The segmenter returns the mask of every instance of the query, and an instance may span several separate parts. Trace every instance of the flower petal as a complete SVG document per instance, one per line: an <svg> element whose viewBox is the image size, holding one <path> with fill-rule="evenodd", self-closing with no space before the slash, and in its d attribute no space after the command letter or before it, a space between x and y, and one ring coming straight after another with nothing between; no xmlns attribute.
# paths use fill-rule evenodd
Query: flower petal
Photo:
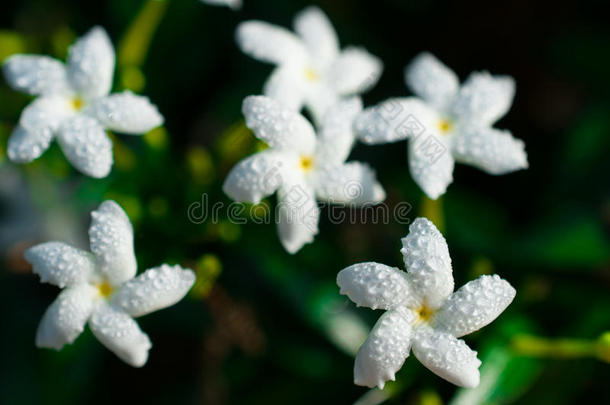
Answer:
<svg viewBox="0 0 610 405"><path fill-rule="evenodd" d="M292 185L283 185L279 190L278 196L279 206L276 212L278 212L278 231L281 243L288 253L294 254L306 244L311 243L318 232L318 225L320 213L313 190L306 183L292 183Z"/></svg>
<svg viewBox="0 0 610 405"><path fill-rule="evenodd" d="M149 349L153 346L150 339L139 327L137 323L127 314L119 309L110 306L106 304L101 304L93 313L89 321L89 325L93 333L102 344L118 356L121 360L134 367L141 367L147 362Z"/></svg>
<svg viewBox="0 0 610 405"><path fill-rule="evenodd" d="M385 191L381 185L377 180L375 172L368 164L357 162L351 162L344 164L325 165L315 171L315 187L316 195L320 200L332 203L340 203L356 205L373 204L377 204L385 199Z"/></svg>
<svg viewBox="0 0 610 405"><path fill-rule="evenodd" d="M401 368L409 354L411 343L413 316L405 309L388 311L381 316L365 342L360 348L355 359L354 374L354 380L355 384L372 388L376 386L382 389L387 381L394 381L396 372Z"/></svg>
<svg viewBox="0 0 610 405"><path fill-rule="evenodd" d="M489 324L501 314L513 300L517 291L506 281L502 279L497 275L484 275L466 284L455 292L444 304L436 314L433 321L434 327L458 337L471 333Z"/></svg>
<svg viewBox="0 0 610 405"><path fill-rule="evenodd" d="M304 64L307 57L307 53L304 45L298 37L284 28L261 21L247 21L239 24L236 31L236 36L237 44L243 52L256 59L265 62L277 64Z"/></svg>
<svg viewBox="0 0 610 405"><path fill-rule="evenodd" d="M315 124L319 125L330 110L340 102L341 96L331 87L320 82L316 83L309 83L305 92L305 105L310 113Z"/></svg>
<svg viewBox="0 0 610 405"><path fill-rule="evenodd" d="M417 300L411 289L410 283L406 273L396 268L390 267L383 264L372 262L366 262L350 266L340 271L337 276L337 283L340 288L340 293L348 296L358 306L363 306L375 309L393 309L400 306L415 307L417 304Z"/></svg>
<svg viewBox="0 0 610 405"><path fill-rule="evenodd" d="M16 163L28 163L40 157L48 148L52 140L52 133L48 132L35 132L29 131L19 125L13 129L13 131L8 141L7 150L7 154L10 160Z"/></svg>
<svg viewBox="0 0 610 405"><path fill-rule="evenodd" d="M7 58L3 64L3 72L7 82L13 89L33 95L48 95L68 92L69 88L65 65L60 61L51 57L43 56L18 54Z"/></svg>
<svg viewBox="0 0 610 405"><path fill-rule="evenodd" d="M420 137L427 129L431 129L431 127L438 118L438 114L419 99L411 97L409 98L396 98L390 99L375 106L365 109L355 120L355 129L359 139L368 144L380 144L394 142L412 137Z"/></svg>
<svg viewBox="0 0 610 405"><path fill-rule="evenodd" d="M383 67L381 60L360 47L347 47L341 53L338 58L334 62L330 72L330 84L341 94L346 95L359 94L368 90L376 84L381 74Z"/></svg>
<svg viewBox="0 0 610 405"><path fill-rule="evenodd" d="M331 23L325 13L317 7L313 6L309 6L296 15L294 26L295 31L302 39L309 53L315 61L323 65L333 60L339 52L339 45L337 35Z"/></svg>
<svg viewBox="0 0 610 405"><path fill-rule="evenodd" d="M426 194L430 198L434 200L446 192L447 186L453 182L453 171L455 162L451 154L449 145L444 137L431 134L425 134L416 138L410 139L408 152L410 173L414 180Z"/></svg>
<svg viewBox="0 0 610 405"><path fill-rule="evenodd" d="M93 118L84 115L80 115L65 121L59 130L57 139L64 153L73 166L83 173L91 177L98 178L106 177L109 173L113 164L112 143L110 139L98 121Z"/></svg>
<svg viewBox="0 0 610 405"><path fill-rule="evenodd" d="M317 145L316 156L317 161L321 159L326 162L343 163L348 158L355 140L355 134L353 128L353 123L357 115L362 112L362 100L358 97L353 97L344 100L329 109L322 122L322 127L319 132Z"/></svg>
<svg viewBox="0 0 610 405"><path fill-rule="evenodd" d="M115 52L112 43L105 30L98 26L93 28L76 42L69 50L68 63L68 76L71 83L75 90L86 99L89 100L104 96L108 94L112 86L113 77L115 65Z"/></svg>
<svg viewBox="0 0 610 405"><path fill-rule="evenodd" d="M87 284L80 284L80 285L64 289L46 311L39 325L36 335L36 346L42 348L52 348L59 350L66 344L70 344L81 334L88 319L93 309L93 305L94 299L97 293L96 289Z"/></svg>
<svg viewBox="0 0 610 405"><path fill-rule="evenodd" d="M221 6L223 5L229 7L234 10L239 10L242 6L242 0L200 0L203 2L210 5L216 5Z"/></svg>
<svg viewBox="0 0 610 405"><path fill-rule="evenodd" d="M27 163L37 158L47 150L56 132L61 124L71 113L68 109L67 103L65 98L61 96L48 96L38 98L28 105L21 114L19 125L15 128L11 137L9 140L7 154L12 161L18 163Z"/></svg>
<svg viewBox="0 0 610 405"><path fill-rule="evenodd" d="M195 280L195 275L193 271L189 269L184 269L178 265L172 266L164 264L158 267L149 269L137 277L128 281L120 287L119 291L113 296L113 303L130 315L134 317L138 317L173 305L181 300L192 286Z"/></svg>
<svg viewBox="0 0 610 405"><path fill-rule="evenodd" d="M107 277L109 282L116 286L134 277L137 267L134 251L133 240L133 229L128 217L120 206L114 201L106 200L97 209L91 213L92 220L89 231L91 250L98 259L98 269Z"/></svg>
<svg viewBox="0 0 610 405"><path fill-rule="evenodd" d="M286 162L281 152L270 150L266 150L255 154L239 162L231 171L227 177L223 185L223 191L235 201L258 204L261 199L275 192L284 180L282 175Z"/></svg>
<svg viewBox="0 0 610 405"><path fill-rule="evenodd" d="M421 363L433 372L442 378L454 384L462 387L471 388L478 386L480 379L479 367L482 363L477 357L477 353L469 348L463 340L459 339L452 335L447 333L429 330L425 332L418 332L413 338L413 353Z"/></svg>
<svg viewBox="0 0 610 405"><path fill-rule="evenodd" d="M453 155L456 160L460 162L470 164L492 174L498 175L507 173L528 167L527 156L525 150L525 146L522 140L514 138L510 132L487 127L478 127L476 128L467 128L461 129L459 135L453 139L452 148Z"/></svg>
<svg viewBox="0 0 610 405"><path fill-rule="evenodd" d="M273 99L263 96L249 96L244 100L242 108L243 113L246 119L246 124L255 134L260 139L273 148L312 154L316 144L316 140L314 130L310 123L301 115L283 106Z"/></svg>
<svg viewBox="0 0 610 405"><path fill-rule="evenodd" d="M416 56L405 70L405 80L410 89L418 96L441 111L445 109L457 93L459 88L459 80L456 74L433 55L427 52L423 52Z"/></svg>
<svg viewBox="0 0 610 405"><path fill-rule="evenodd" d="M289 67L279 66L274 71L266 82L263 91L264 95L277 101L285 107L297 112L301 110L305 98L300 70Z"/></svg>
<svg viewBox="0 0 610 405"><path fill-rule="evenodd" d="M432 222L425 218L418 218L409 226L409 234L402 240L403 248L401 249L408 275L413 290L423 299L423 303L431 309L438 309L448 296L453 292L454 284L452 273L451 260L445 239Z"/></svg>
<svg viewBox="0 0 610 405"><path fill-rule="evenodd" d="M150 103L147 97L136 95L129 91L110 95L93 101L87 112L94 117L105 127L118 132L129 134L140 134L145 133L163 124L163 117L159 112L156 106Z"/></svg>
<svg viewBox="0 0 610 405"><path fill-rule="evenodd" d="M37 98L28 105L23 111L19 121L20 125L30 131L41 131L54 132L58 130L62 122L68 117L74 115L74 111L70 109L69 102L65 96L52 95Z"/></svg>
<svg viewBox="0 0 610 405"><path fill-rule="evenodd" d="M515 82L513 78L509 76L493 76L486 72L473 72L464 83L460 89L452 104L452 111L460 123L479 126L487 126L491 125L507 113L511 106L515 92Z"/></svg>
<svg viewBox="0 0 610 405"><path fill-rule="evenodd" d="M41 282L47 282L55 285L61 288L68 286L74 286L88 281L95 271L95 258L91 253L81 250L60 242L48 242L29 248L24 254L25 259L33 266L33 272L40 276Z"/></svg>

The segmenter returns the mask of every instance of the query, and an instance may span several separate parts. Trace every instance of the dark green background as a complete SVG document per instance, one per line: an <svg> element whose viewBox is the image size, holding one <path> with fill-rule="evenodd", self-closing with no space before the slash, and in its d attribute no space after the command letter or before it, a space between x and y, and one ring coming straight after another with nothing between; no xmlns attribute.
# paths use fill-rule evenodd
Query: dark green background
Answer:
<svg viewBox="0 0 610 405"><path fill-rule="evenodd" d="M230 202L220 187L231 165L257 148L249 133L239 135L241 101L247 95L258 94L272 68L243 55L234 44L234 29L241 20L257 18L288 27L294 15L311 2L278 0L246 0L242 12L204 5L196 0L170 0L141 70L147 82L141 91L156 103L166 118L167 144L159 148L138 137L116 136L117 163L108 179L89 180L68 166L56 145L33 164L17 167L4 157L7 136L29 98L0 85L0 252L3 261L0 270L0 402L8 404L35 403L279 403L352 403L368 391L352 384L353 357L341 350L329 332L337 320L354 317L370 327L381 313L357 308L340 295L334 281L337 271L359 261L376 261L402 267L399 242L409 227L404 224L330 224L324 215L317 240L292 257L282 250L273 225L233 225L226 220L226 210L220 223L192 224L187 217L187 207L207 193L210 202ZM603 1L560 2L556 1L475 2L330 0L314 2L326 11L338 31L342 45L363 45L386 64L379 84L363 98L366 105L407 93L402 76L403 67L420 51L430 50L464 79L474 69L512 75L518 84L514 106L497 125L525 141L531 169L497 178L460 164L441 204L457 287L484 272L496 272L516 286L518 298L496 322L465 339L483 359L483 374L495 375L476 401L468 398L466 404L543 404L602 403L610 401L608 364L591 357L561 358L560 353L540 358L528 357L514 347L515 337L523 334L593 341L610 328L609 263L610 171L610 28ZM208 295L193 293L176 306L138 320L153 342L149 362L142 370L128 367L97 342L89 331L59 353L34 348L36 324L59 290L41 283L18 258L24 247L59 234L72 243L85 245L89 211L106 198L116 199L134 220L136 253L141 271L166 261L195 267L202 281L218 261L223 271ZM65 58L66 46L96 23L106 27L116 46L142 6L142 1L113 0L104 2L4 0L0 15L2 38L15 38L24 51ZM412 204L411 219L422 211L422 194L408 174L404 143L378 146L357 145L351 157L374 165L392 208L402 201ZM465 394L427 370L412 356L387 389L390 403L433 405ZM125 68L118 68L114 89L122 89ZM126 155L127 163L120 164L118 155Z"/></svg>

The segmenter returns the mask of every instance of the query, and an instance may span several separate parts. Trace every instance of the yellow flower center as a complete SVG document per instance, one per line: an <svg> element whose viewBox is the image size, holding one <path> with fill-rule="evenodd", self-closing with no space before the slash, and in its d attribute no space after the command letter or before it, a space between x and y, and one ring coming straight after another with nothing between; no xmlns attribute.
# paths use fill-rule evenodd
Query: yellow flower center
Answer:
<svg viewBox="0 0 610 405"><path fill-rule="evenodd" d="M416 313L418 317L417 322L427 322L430 320L434 313L435 312L426 306L424 304L423 306L419 308L416 312Z"/></svg>
<svg viewBox="0 0 610 405"><path fill-rule="evenodd" d="M74 110L78 111L82 109L84 105L84 101L79 97L73 97L71 100L71 105Z"/></svg>
<svg viewBox="0 0 610 405"><path fill-rule="evenodd" d="M299 164L299 168L305 172L310 171L313 167L314 161L313 163L313 158L310 156L302 156L300 159Z"/></svg>
<svg viewBox="0 0 610 405"><path fill-rule="evenodd" d="M306 68L304 74L307 81L314 82L319 81L319 76L315 70L311 68Z"/></svg>
<svg viewBox="0 0 610 405"><path fill-rule="evenodd" d="M107 298L113 293L114 289L108 282L103 282L98 284L97 285L97 286L99 293L103 298Z"/></svg>
<svg viewBox="0 0 610 405"><path fill-rule="evenodd" d="M446 134L452 130L453 126L452 122L446 119L440 119L437 125L442 134Z"/></svg>

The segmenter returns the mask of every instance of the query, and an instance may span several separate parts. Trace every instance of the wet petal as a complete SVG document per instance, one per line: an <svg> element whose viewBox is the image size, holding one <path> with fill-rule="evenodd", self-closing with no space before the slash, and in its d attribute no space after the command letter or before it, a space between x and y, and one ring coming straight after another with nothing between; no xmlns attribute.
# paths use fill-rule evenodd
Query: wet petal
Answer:
<svg viewBox="0 0 610 405"><path fill-rule="evenodd" d="M89 231L91 250L98 259L98 268L113 285L118 285L134 277L137 269L133 241L133 229L128 217L120 206L114 201L106 200L91 215L92 219Z"/></svg>
<svg viewBox="0 0 610 405"><path fill-rule="evenodd" d="M340 288L340 293L346 295L355 303L359 306L363 306L375 309L392 309L401 306L415 307L417 300L413 293L406 273L396 268L373 262L366 262L350 266L340 271L337 277L337 283Z"/></svg>
<svg viewBox="0 0 610 405"><path fill-rule="evenodd" d="M442 378L458 386L469 388L473 388L479 385L480 377L479 369L481 362L477 357L477 353L469 348L463 340L458 339L451 334L431 330L421 333L417 333L413 338L413 351L418 360L429 369Z"/></svg>
<svg viewBox="0 0 610 405"><path fill-rule="evenodd" d="M33 95L48 95L66 93L70 89L67 78L66 68L62 62L53 58L45 56L17 54L7 58L3 64L3 72L7 82L13 89Z"/></svg>
<svg viewBox="0 0 610 405"><path fill-rule="evenodd" d="M471 128L462 128L460 132L453 140L451 148L455 159L460 162L470 164L483 170L491 174L499 175L526 168L528 167L527 156L524 143L520 140L513 137L509 131L499 130L488 127L475 127Z"/></svg>
<svg viewBox="0 0 610 405"><path fill-rule="evenodd" d="M33 272L40 276L41 282L47 282L62 288L66 286L73 286L81 284L89 280L95 271L95 258L91 253L78 249L64 243L58 242L49 242L30 247L24 254L25 259L33 266Z"/></svg>
<svg viewBox="0 0 610 405"><path fill-rule="evenodd" d="M406 310L393 310L387 312L380 317L368 338L358 351L355 361L354 372L354 380L355 384L372 388L376 386L382 389L387 381L394 381L396 372L401 368L409 354L411 345L412 327L412 315Z"/></svg>
<svg viewBox="0 0 610 405"><path fill-rule="evenodd" d="M427 52L425 52L416 56L405 70L405 81L412 91L418 96L436 108L440 111L445 110L457 93L459 88L459 80L456 74L433 55Z"/></svg>
<svg viewBox="0 0 610 405"><path fill-rule="evenodd" d="M36 346L42 348L52 348L59 350L66 344L70 344L81 334L88 319L93 309L94 299L97 293L96 289L87 284L81 284L77 286L67 288L61 292L57 298L46 311L39 325L36 335Z"/></svg>
<svg viewBox="0 0 610 405"><path fill-rule="evenodd" d="M315 150L316 140L314 130L310 123L300 114L285 107L278 102L270 98L263 96L249 96L244 100L242 110L246 120L246 125L253 130L256 136L273 148L278 149L311 154Z"/></svg>
<svg viewBox="0 0 610 405"><path fill-rule="evenodd" d="M139 96L134 94L129 91L110 95L96 100L89 107L87 112L94 117L106 128L119 132L129 134L143 134L163 124L163 117L159 112L156 106L151 103L147 97Z"/></svg>
<svg viewBox="0 0 610 405"><path fill-rule="evenodd" d="M90 100L107 95L111 89L115 65L115 52L111 41L105 30L102 27L98 26L93 28L78 40L69 50L68 63L68 76L71 83L75 90L86 99Z"/></svg>
<svg viewBox="0 0 610 405"><path fill-rule="evenodd" d="M161 266L149 269L137 277L124 283L113 297L113 303L130 315L134 317L138 317L173 305L181 300L192 286L195 280L195 275L193 271L189 269L184 269L178 265L172 266L164 264Z"/></svg>
<svg viewBox="0 0 610 405"><path fill-rule="evenodd" d="M111 169L113 163L112 146L112 142L98 121L93 118L83 115L79 115L64 122L60 128L57 139L65 155L75 168L88 176L96 178L102 178L107 176Z"/></svg>
<svg viewBox="0 0 610 405"><path fill-rule="evenodd" d="M130 317L127 313L103 303L93 313L89 321L89 325L93 333L103 345L118 356L121 360L134 367L141 367L148 361L148 353L152 345L149 338L139 327L136 321Z"/></svg>
<svg viewBox="0 0 610 405"><path fill-rule="evenodd" d="M497 275L483 275L477 279L469 282L456 291L443 305L434 318L434 325L438 328L459 337L476 331L490 323L500 315L514 299L516 291L508 282L502 279Z"/></svg>
<svg viewBox="0 0 610 405"><path fill-rule="evenodd" d="M409 234L402 241L403 246L401 250L409 278L412 284L413 291L417 293L422 299L423 303L431 309L439 308L445 300L453 292L454 284L452 273L451 260L445 239L432 222L425 218L418 218L409 226Z"/></svg>

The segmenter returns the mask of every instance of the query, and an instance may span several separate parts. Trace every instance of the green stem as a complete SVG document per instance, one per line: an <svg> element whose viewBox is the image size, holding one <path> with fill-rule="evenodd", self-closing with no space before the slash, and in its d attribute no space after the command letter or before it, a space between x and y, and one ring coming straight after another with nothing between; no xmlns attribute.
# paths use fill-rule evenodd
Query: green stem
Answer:
<svg viewBox="0 0 610 405"><path fill-rule="evenodd" d="M117 63L119 70L122 87L137 91L143 90L145 83L145 79L140 68L144 62L151 44L153 36L161 21L165 13L169 1L147 0L125 33L118 46L118 56Z"/></svg>
<svg viewBox="0 0 610 405"><path fill-rule="evenodd" d="M529 335L519 335L513 338L511 347L517 354L527 356L566 359L593 357L605 362L610 362L610 333L605 333L599 339L593 340L564 338L556 339L552 339Z"/></svg>
<svg viewBox="0 0 610 405"><path fill-rule="evenodd" d="M444 233L445 229L445 225L443 209L443 197L433 200L429 198L425 195L423 196L420 208L420 215L428 219L434 223L441 233Z"/></svg>
<svg viewBox="0 0 610 405"><path fill-rule="evenodd" d="M128 66L137 67L142 65L148 52L152 38L167 8L168 1L148 0L141 9L127 30L119 44L118 49L118 63L119 67L123 67Z"/></svg>

